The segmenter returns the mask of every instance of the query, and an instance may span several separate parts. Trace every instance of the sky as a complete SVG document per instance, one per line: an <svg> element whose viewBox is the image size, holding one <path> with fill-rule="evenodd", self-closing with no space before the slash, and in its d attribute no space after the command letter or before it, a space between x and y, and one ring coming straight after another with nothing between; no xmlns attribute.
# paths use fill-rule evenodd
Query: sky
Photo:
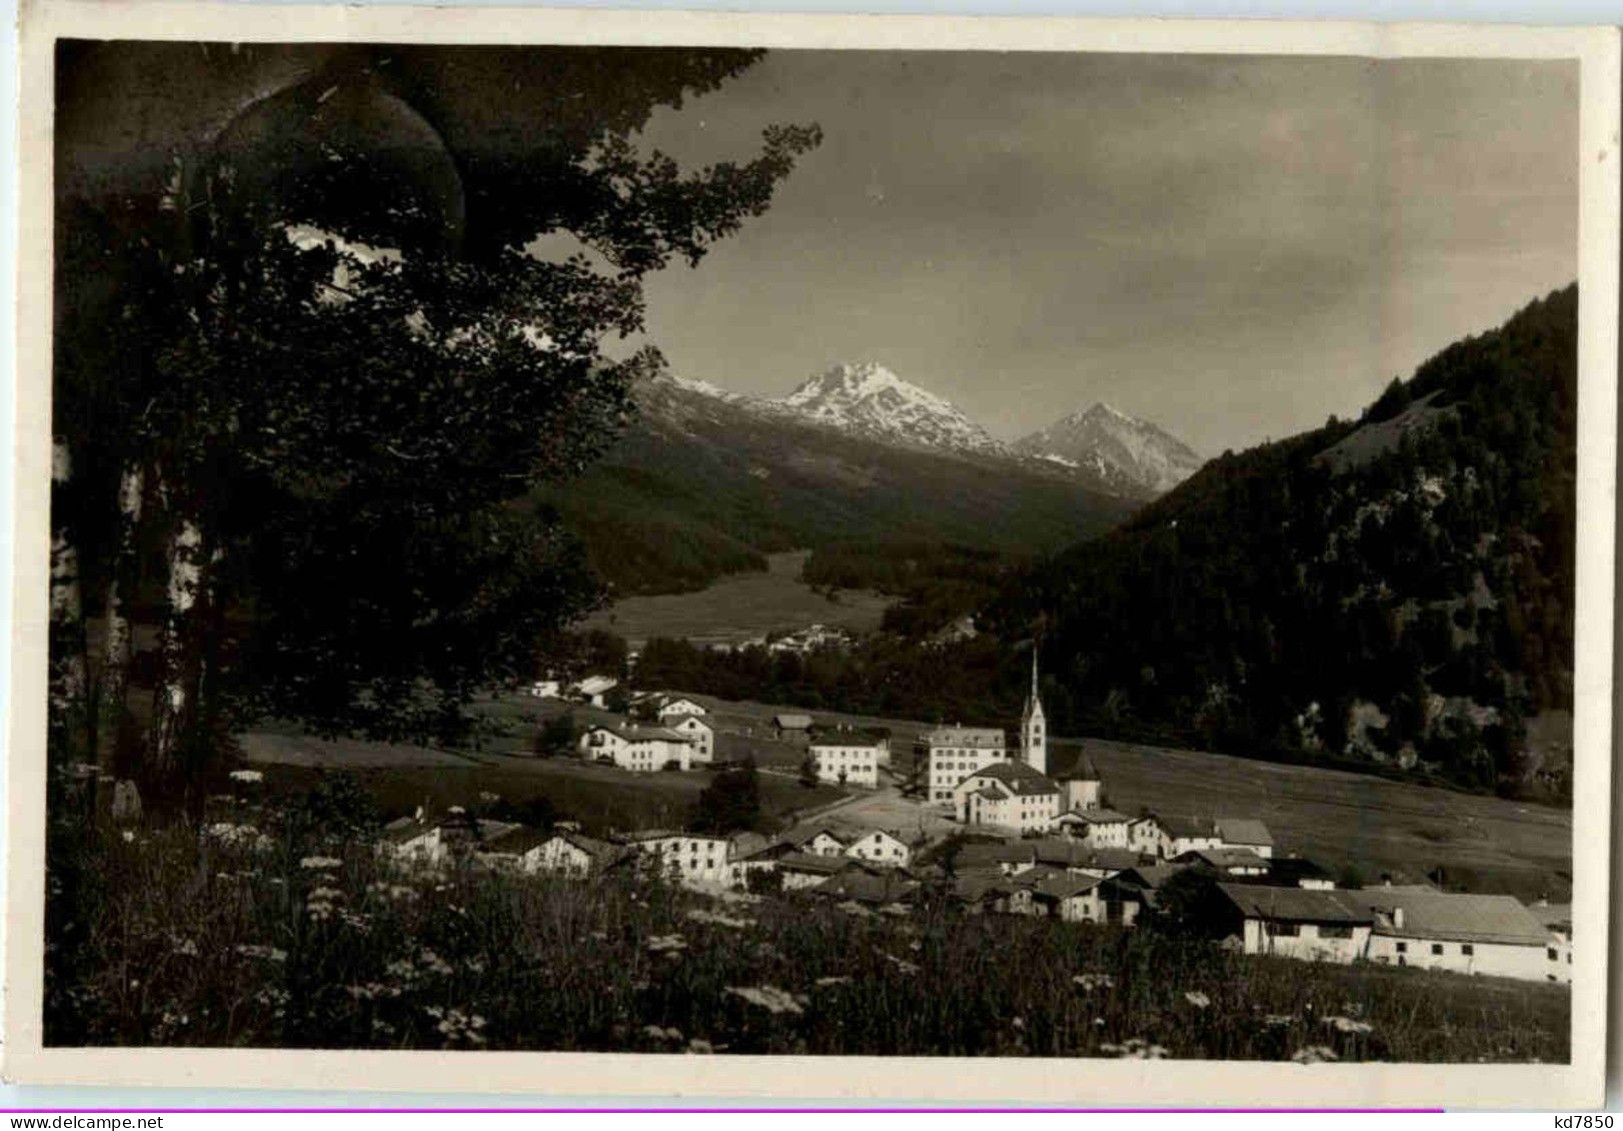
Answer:
<svg viewBox="0 0 1623 1131"><path fill-rule="evenodd" d="M720 90L654 117L640 142L691 162L748 159L769 122L819 122L826 137L781 186L769 212L719 244L697 268L673 267L648 280L648 337L666 353L674 373L749 394L777 396L837 362L872 360L956 403L1000 438L1017 437L1100 400L1159 424L1209 457L1357 414L1387 384L1457 338L1492 328L1531 300L1577 277L1578 72L1575 63L1046 54L778 51Z"/></svg>

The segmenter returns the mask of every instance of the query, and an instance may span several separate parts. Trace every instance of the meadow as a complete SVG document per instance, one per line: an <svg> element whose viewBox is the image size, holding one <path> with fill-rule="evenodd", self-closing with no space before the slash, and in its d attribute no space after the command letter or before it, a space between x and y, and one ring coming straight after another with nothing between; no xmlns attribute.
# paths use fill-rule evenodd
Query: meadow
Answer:
<svg viewBox="0 0 1623 1131"><path fill-rule="evenodd" d="M652 637L687 638L696 644L741 643L775 630L790 630L817 623L861 633L877 629L885 608L895 599L867 591L841 589L833 599L801 581L801 571L810 551L791 551L766 555L766 571L730 574L697 591L676 594L627 596L582 622L583 629L602 628L624 637L632 647L639 647Z"/></svg>
<svg viewBox="0 0 1623 1131"><path fill-rule="evenodd" d="M941 898L896 915L805 896L710 897L630 875L585 883L501 873L468 863L439 872L404 871L377 856L364 828L329 808L265 800L258 784L238 784L201 829L182 825L114 830L61 803L53 811L48 874L46 1044L909 1055L1556 1062L1569 1058L1570 993L1566 988L1379 967L1333 967L1237 955L1212 944L1157 932L963 914Z"/></svg>

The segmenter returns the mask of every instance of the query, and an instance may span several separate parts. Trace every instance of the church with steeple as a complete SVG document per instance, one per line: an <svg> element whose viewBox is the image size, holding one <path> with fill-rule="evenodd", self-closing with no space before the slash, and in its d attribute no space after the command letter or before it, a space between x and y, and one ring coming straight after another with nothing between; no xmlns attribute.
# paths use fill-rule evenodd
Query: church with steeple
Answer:
<svg viewBox="0 0 1623 1131"><path fill-rule="evenodd" d="M1037 645L1033 642L1031 687L1022 712L1020 745L1022 754L1022 760L1040 773L1047 774L1047 741L1046 722L1039 694Z"/></svg>

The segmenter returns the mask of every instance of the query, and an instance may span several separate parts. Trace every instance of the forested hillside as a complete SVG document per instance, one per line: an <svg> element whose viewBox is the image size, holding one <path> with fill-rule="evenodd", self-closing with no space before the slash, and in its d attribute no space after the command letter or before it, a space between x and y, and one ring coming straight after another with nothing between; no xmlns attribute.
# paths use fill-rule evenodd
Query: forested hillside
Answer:
<svg viewBox="0 0 1623 1131"><path fill-rule="evenodd" d="M1042 624L1049 715L1056 731L1162 739L1240 754L1354 759L1437 775L1467 787L1556 796L1570 795L1570 741L1529 741L1529 721L1542 739L1571 712L1575 506L1577 294L1571 287L1529 305L1498 330L1455 343L1388 390L1361 418L1218 459L1106 537L1080 543L1010 583L990 620L1010 640Z"/></svg>

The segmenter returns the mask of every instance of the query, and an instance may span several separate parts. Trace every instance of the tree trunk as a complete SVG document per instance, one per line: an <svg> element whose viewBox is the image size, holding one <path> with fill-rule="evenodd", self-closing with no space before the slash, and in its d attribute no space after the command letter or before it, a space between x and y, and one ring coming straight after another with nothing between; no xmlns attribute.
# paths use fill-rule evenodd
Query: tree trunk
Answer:
<svg viewBox="0 0 1623 1131"><path fill-rule="evenodd" d="M173 777L180 767L178 761L182 743L195 712L201 662L199 634L197 628L199 598L204 587L203 566L206 557L201 526L195 515L183 510L171 520L167 550L168 579L166 616L163 628L160 674L154 693L153 716L148 768L152 776L161 780Z"/></svg>
<svg viewBox="0 0 1623 1131"><path fill-rule="evenodd" d="M85 628L83 618L78 554L65 522L65 496L72 478L71 455L64 436L53 438L52 540L49 599L50 699L53 726L70 745L80 739L88 689Z"/></svg>
<svg viewBox="0 0 1623 1131"><path fill-rule="evenodd" d="M131 464L121 475L118 494L118 528L114 557L110 566L106 597L104 656L97 699L98 713L96 732L97 762L104 771L110 769L126 707L126 696L132 651L132 631L126 608L127 592L134 584L129 575L134 565L136 534L142 514L146 476L141 465Z"/></svg>

